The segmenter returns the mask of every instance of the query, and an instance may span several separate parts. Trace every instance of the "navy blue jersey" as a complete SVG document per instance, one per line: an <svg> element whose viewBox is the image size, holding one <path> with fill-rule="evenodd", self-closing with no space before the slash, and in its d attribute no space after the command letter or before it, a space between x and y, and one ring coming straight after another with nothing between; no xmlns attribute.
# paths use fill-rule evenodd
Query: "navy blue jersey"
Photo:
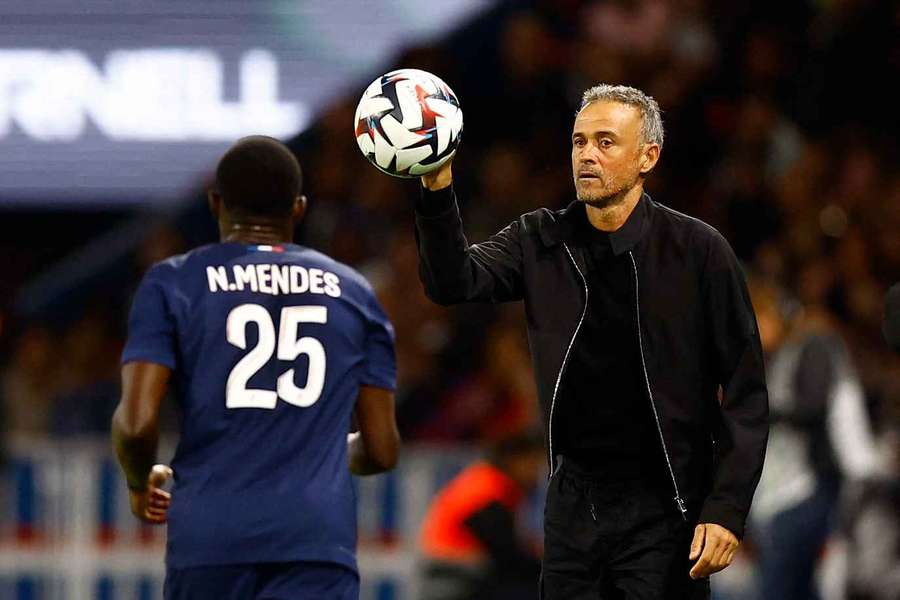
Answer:
<svg viewBox="0 0 900 600"><path fill-rule="evenodd" d="M356 511L345 443L359 386L364 385L394 390L396 374L393 331L369 284L354 270L318 252L296 245L264 246L222 242L158 263L147 273L134 298L122 361L149 361L173 369L173 388L182 413L181 436L172 465L176 477L168 520L167 564L173 568L255 562L332 561L355 569Z"/></svg>

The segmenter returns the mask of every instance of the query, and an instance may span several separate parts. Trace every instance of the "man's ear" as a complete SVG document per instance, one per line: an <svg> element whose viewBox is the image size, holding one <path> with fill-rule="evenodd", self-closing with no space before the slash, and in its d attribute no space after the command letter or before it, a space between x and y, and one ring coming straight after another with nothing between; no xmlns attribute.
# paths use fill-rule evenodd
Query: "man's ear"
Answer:
<svg viewBox="0 0 900 600"><path fill-rule="evenodd" d="M301 222L305 214L307 207L307 200L306 196L301 194L297 196L294 200L291 216L295 225L300 222Z"/></svg>
<svg viewBox="0 0 900 600"><path fill-rule="evenodd" d="M220 217L220 213L222 208L222 200L220 194L214 189L210 188L207 193L208 206L210 211L214 218L218 221Z"/></svg>
<svg viewBox="0 0 900 600"><path fill-rule="evenodd" d="M644 175L648 174L655 166L658 161L660 154L660 148L658 144L653 143L649 144L646 144L642 152L640 160L640 173Z"/></svg>

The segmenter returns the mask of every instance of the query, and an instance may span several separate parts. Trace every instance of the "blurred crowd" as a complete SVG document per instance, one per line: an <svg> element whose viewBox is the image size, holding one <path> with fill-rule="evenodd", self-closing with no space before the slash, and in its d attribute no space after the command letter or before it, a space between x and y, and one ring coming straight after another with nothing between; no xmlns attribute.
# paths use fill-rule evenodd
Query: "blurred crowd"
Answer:
<svg viewBox="0 0 900 600"><path fill-rule="evenodd" d="M536 0L529 2L504 2L439 42L408 49L391 66L422 68L442 76L458 94L466 118L463 139L453 170L470 241L482 240L522 213L543 206L558 208L574 200L569 158L571 126L583 89L600 82L630 84L652 94L662 107L667 136L660 163L646 186L653 199L711 223L730 241L754 282L754 300L768 297L790 340L791 323L815 321L815 330L839 344L843 365L858 383L865 425L875 451L890 456L900 427L900 358L889 353L880 333L883 293L900 278L900 172L897 168L896 94L898 13L895 4L868 0L812 0L792 2L719 2L711 0ZM465 306L447 310L426 300L419 281L411 210L418 183L389 178L364 162L351 133L356 100L367 81L335 101L310 129L290 142L303 164L310 209L297 240L358 267L373 283L396 328L399 369L399 419L405 440L491 442L530 428L538 417L521 306ZM199 193L181 214L155 226L111 282L93 283L74 312L8 316L5 324L2 381L3 430L8 434L105 433L117 394L117 360L130 293L145 268L162 257L215 239ZM896 481L900 458L892 464Z"/></svg>

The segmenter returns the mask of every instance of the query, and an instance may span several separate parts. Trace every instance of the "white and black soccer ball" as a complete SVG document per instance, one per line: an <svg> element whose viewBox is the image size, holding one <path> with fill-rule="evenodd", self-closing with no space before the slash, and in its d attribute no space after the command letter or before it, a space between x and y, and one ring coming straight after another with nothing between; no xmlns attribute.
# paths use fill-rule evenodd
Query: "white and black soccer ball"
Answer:
<svg viewBox="0 0 900 600"><path fill-rule="evenodd" d="M376 167L389 175L405 178L414 178L435 170L453 156L458 146L463 125L463 115L457 97L446 83L433 74L418 69L400 69L388 73L373 81L364 92L356 110L354 128L357 142L362 153Z"/></svg>

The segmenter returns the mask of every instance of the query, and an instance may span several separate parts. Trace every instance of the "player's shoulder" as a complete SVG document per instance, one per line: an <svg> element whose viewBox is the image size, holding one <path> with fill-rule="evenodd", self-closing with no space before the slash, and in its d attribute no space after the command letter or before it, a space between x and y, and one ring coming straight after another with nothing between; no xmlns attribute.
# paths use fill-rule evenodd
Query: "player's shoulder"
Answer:
<svg viewBox="0 0 900 600"><path fill-rule="evenodd" d="M352 289L368 295L374 295L374 291L369 281L358 271L352 267L320 251L302 245L292 245L285 248L284 257L291 262L333 273L339 277L342 283L342 288Z"/></svg>
<svg viewBox="0 0 900 600"><path fill-rule="evenodd" d="M211 259L215 259L215 255L221 244L208 244L191 250L182 254L174 255L159 261L152 265L147 271L145 275L145 279L161 280L165 281L176 277L181 273L197 264L210 262Z"/></svg>

